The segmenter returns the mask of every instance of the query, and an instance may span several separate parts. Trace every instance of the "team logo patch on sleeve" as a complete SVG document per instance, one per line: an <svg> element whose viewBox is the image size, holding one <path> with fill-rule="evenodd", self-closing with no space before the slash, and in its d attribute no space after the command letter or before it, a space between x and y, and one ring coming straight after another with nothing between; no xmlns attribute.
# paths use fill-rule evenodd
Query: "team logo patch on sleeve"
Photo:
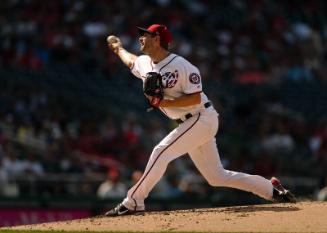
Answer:
<svg viewBox="0 0 327 233"><path fill-rule="evenodd" d="M200 75L196 73L191 73L189 76L189 81L193 84L199 84L201 80Z"/></svg>

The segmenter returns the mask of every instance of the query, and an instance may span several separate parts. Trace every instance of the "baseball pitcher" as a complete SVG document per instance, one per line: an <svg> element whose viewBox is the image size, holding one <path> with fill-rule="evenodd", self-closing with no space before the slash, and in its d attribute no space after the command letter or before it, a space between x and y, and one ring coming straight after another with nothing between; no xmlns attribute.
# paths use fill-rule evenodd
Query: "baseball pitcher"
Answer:
<svg viewBox="0 0 327 233"><path fill-rule="evenodd" d="M141 179L129 190L125 199L113 209L107 212L105 216L117 216L137 213L145 210L144 200L163 175L169 162L184 154L188 154L197 168L211 186L222 186L235 188L250 192L268 200L282 202L295 202L294 196L282 186L278 179L274 177L268 180L260 176L225 170L221 163L215 138L218 129L219 115L202 90L201 76L198 68L182 57L169 51L169 46L172 41L172 35L165 25L154 24L147 28L138 27L139 35L140 51L145 55L137 56L125 50L119 38L114 35L107 38L108 46L132 72L135 76L143 81L144 94L152 108L158 108L169 118L178 122L178 126L163 139L153 150Z"/></svg>

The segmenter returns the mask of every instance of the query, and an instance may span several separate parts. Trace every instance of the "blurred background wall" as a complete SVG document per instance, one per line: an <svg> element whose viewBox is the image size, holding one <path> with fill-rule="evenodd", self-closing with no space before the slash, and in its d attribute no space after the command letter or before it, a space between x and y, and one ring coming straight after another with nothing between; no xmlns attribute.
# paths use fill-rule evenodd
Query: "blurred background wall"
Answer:
<svg viewBox="0 0 327 233"><path fill-rule="evenodd" d="M146 113L147 106L142 93L142 86L107 48L106 35L113 34L120 36L125 47L138 55L138 37L136 26L148 26L154 23L166 24L175 36L172 51L183 56L199 67L206 92L220 113L220 128L217 137L218 148L225 168L269 177L277 176L301 199L326 200L327 142L327 78L326 74L327 8L325 1L237 0L216 1L206 0L153 0L149 1L71 0L1 0L0 5L0 213L1 225L13 225L76 218L100 214L121 200L130 186L139 179L153 147L176 125L155 111ZM188 157L184 156L170 164L166 174L150 195L147 202L149 209L171 209L197 207L209 207L242 204L265 203L261 199L237 190L210 187L198 173Z"/></svg>

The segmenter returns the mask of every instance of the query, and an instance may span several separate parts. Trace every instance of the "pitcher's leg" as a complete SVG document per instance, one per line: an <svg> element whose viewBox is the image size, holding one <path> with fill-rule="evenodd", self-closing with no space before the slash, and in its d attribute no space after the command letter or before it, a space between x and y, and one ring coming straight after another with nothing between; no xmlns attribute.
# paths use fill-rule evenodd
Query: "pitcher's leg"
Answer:
<svg viewBox="0 0 327 233"><path fill-rule="evenodd" d="M200 114L191 118L174 130L159 143L154 149L149 160L144 173L140 180L129 190L126 198L124 199L123 204L130 209L136 208L136 210L140 210L144 209L144 200L157 182L158 182L164 173L169 162L186 153L191 149L192 150L202 144L209 140L212 135L208 135L209 126L200 121ZM200 139L198 135L203 135Z"/></svg>
<svg viewBox="0 0 327 233"><path fill-rule="evenodd" d="M128 191L127 196L123 201L123 205L130 209L139 210L145 210L144 200L148 195L151 190L152 190L156 183L158 183L161 178L166 170L169 162L184 154L178 154L170 155L164 154L160 152L161 148L162 147L158 146L154 148L154 149L147 164L146 168L140 180Z"/></svg>
<svg viewBox="0 0 327 233"><path fill-rule="evenodd" d="M188 153L195 165L211 186L222 186L235 188L254 193L255 194L265 199L269 200L273 199L272 198L273 187L271 182L263 177L256 175L251 175L239 172L230 171L224 169L221 163L217 147L215 138L205 144Z"/></svg>

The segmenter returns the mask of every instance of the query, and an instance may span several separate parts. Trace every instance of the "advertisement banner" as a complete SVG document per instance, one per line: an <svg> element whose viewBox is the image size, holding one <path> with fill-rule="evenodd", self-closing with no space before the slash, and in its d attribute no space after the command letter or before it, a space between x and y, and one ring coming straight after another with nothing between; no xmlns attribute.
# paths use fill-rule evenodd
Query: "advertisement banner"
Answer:
<svg viewBox="0 0 327 233"><path fill-rule="evenodd" d="M56 221L69 220L77 219L86 218L91 216L91 212L88 210L60 209L46 209L48 210L40 209L0 209L0 226L11 226L31 224L50 222Z"/></svg>

